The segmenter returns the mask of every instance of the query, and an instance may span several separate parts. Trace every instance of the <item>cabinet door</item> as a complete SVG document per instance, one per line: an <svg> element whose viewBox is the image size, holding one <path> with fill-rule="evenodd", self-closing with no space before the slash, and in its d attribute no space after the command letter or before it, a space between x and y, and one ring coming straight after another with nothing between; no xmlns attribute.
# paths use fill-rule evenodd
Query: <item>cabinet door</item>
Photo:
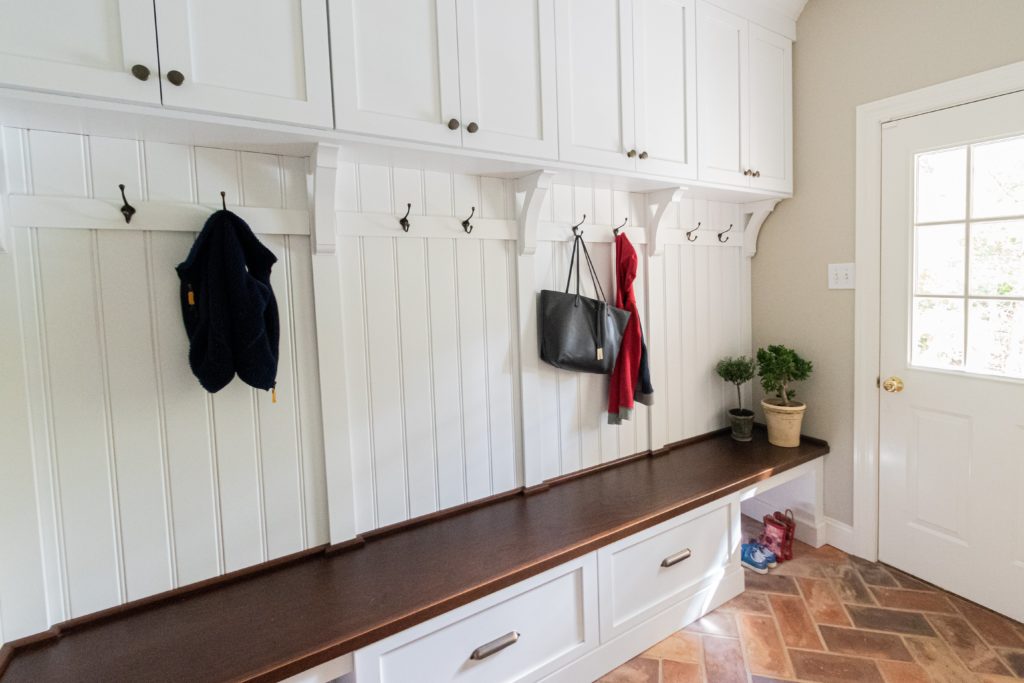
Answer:
<svg viewBox="0 0 1024 683"><path fill-rule="evenodd" d="M750 119L749 124L749 166L754 173L750 180L751 187L767 190L791 192L793 187L792 168L792 45L791 40L750 23L749 32L749 71L750 75L749 96Z"/></svg>
<svg viewBox="0 0 1024 683"><path fill-rule="evenodd" d="M331 128L332 117L326 4L321 0L281 0L260 4L257 11L249 0L155 0L163 82L164 106ZM174 84L172 70L181 73L185 80L179 85Z"/></svg>
<svg viewBox="0 0 1024 683"><path fill-rule="evenodd" d="M634 53L636 137L639 153L637 171L680 178L696 178L696 88L694 0L634 0Z"/></svg>
<svg viewBox="0 0 1024 683"><path fill-rule="evenodd" d="M0 0L0 85L159 104L160 96L156 36L151 0ZM146 81L139 80L130 72L135 64L147 68L151 73Z"/></svg>
<svg viewBox="0 0 1024 683"><path fill-rule="evenodd" d="M698 140L699 178L705 181L744 186L749 185L749 178L743 173L749 168L747 156L748 108L747 98L748 62L748 22L744 19L700 1L697 8Z"/></svg>
<svg viewBox="0 0 1024 683"><path fill-rule="evenodd" d="M449 120L460 121L455 0L331 0L330 8L334 89L337 128L354 132L389 136L424 142L462 145L462 124L453 130L448 127Z"/></svg>
<svg viewBox="0 0 1024 683"><path fill-rule="evenodd" d="M633 108L633 76L632 15L630 0L556 0L556 41L558 68L558 131L560 158L566 161L631 171L636 168ZM635 151L633 157L626 154L631 150Z"/></svg>
<svg viewBox="0 0 1024 683"><path fill-rule="evenodd" d="M463 143L465 147L536 157L557 158L554 41L554 0L458 0L458 38L461 111L464 127Z"/></svg>

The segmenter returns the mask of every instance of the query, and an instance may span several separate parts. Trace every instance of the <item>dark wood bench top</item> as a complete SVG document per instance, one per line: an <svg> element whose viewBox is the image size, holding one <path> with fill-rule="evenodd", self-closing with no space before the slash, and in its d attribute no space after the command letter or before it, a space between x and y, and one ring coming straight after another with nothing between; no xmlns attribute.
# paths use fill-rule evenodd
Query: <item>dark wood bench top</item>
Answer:
<svg viewBox="0 0 1024 683"><path fill-rule="evenodd" d="M112 610L103 618L84 617L55 627L45 634L9 643L0 657L1 683L147 681L276 681L347 653L636 532L828 453L827 443L810 439L791 449L771 446L759 428L752 443L740 444L721 431L684 442L658 454L647 455L564 480L535 495L512 494L471 509L387 534L368 535L365 544L334 553L322 548L293 561L198 590L176 592Z"/></svg>

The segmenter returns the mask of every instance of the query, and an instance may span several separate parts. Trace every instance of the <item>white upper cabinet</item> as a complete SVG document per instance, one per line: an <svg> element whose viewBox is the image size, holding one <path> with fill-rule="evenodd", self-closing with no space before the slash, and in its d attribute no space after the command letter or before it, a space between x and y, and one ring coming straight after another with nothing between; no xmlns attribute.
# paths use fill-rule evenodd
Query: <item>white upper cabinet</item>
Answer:
<svg viewBox="0 0 1024 683"><path fill-rule="evenodd" d="M261 3L256 11L249 0L155 0L163 83L163 101L166 106L323 127L332 127L327 10L324 0L282 0Z"/></svg>
<svg viewBox="0 0 1024 683"><path fill-rule="evenodd" d="M792 190L792 53L790 40L707 3L700 2L697 10L698 150L699 180L787 193Z"/></svg>
<svg viewBox="0 0 1024 683"><path fill-rule="evenodd" d="M160 100L157 46L152 0L0 0L0 85L157 104Z"/></svg>
<svg viewBox="0 0 1024 683"><path fill-rule="evenodd" d="M521 155L550 158L557 157L554 25L553 0L459 0L457 4L460 89L464 147Z"/></svg>
<svg viewBox="0 0 1024 683"><path fill-rule="evenodd" d="M455 0L331 0L330 11L336 125L339 129L451 145L461 145L458 53Z"/></svg>
<svg viewBox="0 0 1024 683"><path fill-rule="evenodd" d="M788 192L793 188L792 156L792 42L788 39L751 23L749 31L749 67L750 77L749 100L749 167L754 172L749 181L752 188Z"/></svg>
<svg viewBox="0 0 1024 683"><path fill-rule="evenodd" d="M638 155L637 170L647 173L684 178L696 178L696 65L694 0L634 0L633 38L634 48L635 126Z"/></svg>
<svg viewBox="0 0 1024 683"><path fill-rule="evenodd" d="M504 0L498 3L473 0L334 0L330 4L337 128L345 130L512 154L554 158L556 151L555 85L552 0Z"/></svg>

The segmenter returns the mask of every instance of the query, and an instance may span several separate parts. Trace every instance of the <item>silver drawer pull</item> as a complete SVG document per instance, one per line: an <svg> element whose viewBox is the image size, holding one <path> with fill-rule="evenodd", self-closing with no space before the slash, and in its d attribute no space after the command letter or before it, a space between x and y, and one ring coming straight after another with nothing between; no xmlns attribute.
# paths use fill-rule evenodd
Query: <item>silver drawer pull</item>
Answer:
<svg viewBox="0 0 1024 683"><path fill-rule="evenodd" d="M663 559L661 563L661 567L670 567L689 558L691 555L691 551L689 548Z"/></svg>
<svg viewBox="0 0 1024 683"><path fill-rule="evenodd" d="M516 643L520 637L519 632L513 631L502 636L479 647L472 652L470 659L475 660L482 660Z"/></svg>

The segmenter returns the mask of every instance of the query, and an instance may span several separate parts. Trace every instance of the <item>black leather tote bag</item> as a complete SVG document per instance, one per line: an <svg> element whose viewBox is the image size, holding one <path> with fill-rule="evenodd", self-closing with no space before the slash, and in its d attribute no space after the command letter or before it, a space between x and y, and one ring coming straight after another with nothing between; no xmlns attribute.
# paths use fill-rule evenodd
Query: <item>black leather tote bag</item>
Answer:
<svg viewBox="0 0 1024 683"><path fill-rule="evenodd" d="M546 290L540 291L538 309L540 337L540 355L542 360L561 369L600 374L610 374L614 368L630 313L607 303L581 233L577 233L572 252L565 292ZM594 288L600 299L593 299L580 295L580 262L585 256ZM576 285L575 295L568 292L575 272Z"/></svg>

